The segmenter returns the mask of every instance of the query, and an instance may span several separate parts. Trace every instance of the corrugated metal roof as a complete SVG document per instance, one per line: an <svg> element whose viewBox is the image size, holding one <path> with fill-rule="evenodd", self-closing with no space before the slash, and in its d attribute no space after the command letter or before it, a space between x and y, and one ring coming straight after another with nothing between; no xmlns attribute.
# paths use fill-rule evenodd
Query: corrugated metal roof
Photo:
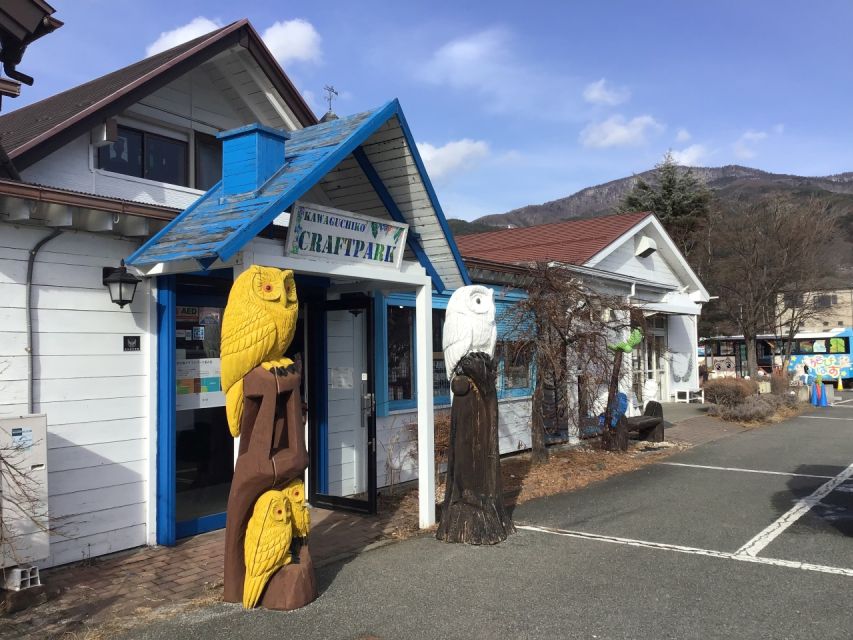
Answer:
<svg viewBox="0 0 853 640"><path fill-rule="evenodd" d="M409 152L385 163L404 168L407 156L417 161L405 168L405 179L417 183L428 195L424 201L433 215L424 215L424 209L416 207L421 202L407 202L388 193L384 193L386 207L396 208L426 248L428 241L437 245L428 252L439 258L444 273L437 279L450 289L470 282L427 176L424 170L398 101L394 100L380 108L290 132L285 147L285 164L258 192L223 198L221 181L126 260L137 267L194 258L204 269L218 259L225 261L239 251L282 212L326 177L354 154L364 162L370 155L376 133L382 140L391 135ZM353 179L362 181L371 190L370 179L359 168ZM329 190L329 198L337 205L335 191ZM455 268L446 276L450 264ZM350 208L356 214L360 208Z"/></svg>
<svg viewBox="0 0 853 640"><path fill-rule="evenodd" d="M577 265L582 265L641 221L653 214L649 212L633 212L602 217L565 221L530 227L507 229L490 232L458 236L456 242L464 258L476 258L506 264L529 262L554 261Z"/></svg>

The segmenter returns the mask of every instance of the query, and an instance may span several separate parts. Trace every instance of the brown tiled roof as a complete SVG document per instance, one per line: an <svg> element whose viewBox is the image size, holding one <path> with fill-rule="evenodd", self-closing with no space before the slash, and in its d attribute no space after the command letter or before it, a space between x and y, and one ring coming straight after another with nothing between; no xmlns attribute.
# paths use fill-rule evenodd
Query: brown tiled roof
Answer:
<svg viewBox="0 0 853 640"><path fill-rule="evenodd" d="M229 36L247 38L249 50L263 58L262 63L273 73L281 76L280 80L295 100L304 125L316 123L316 118L266 49L250 40L261 40L247 20L243 19L165 51L151 56L128 66L4 115L0 116L0 142L13 160L72 126L116 103L131 92L153 81L162 80L166 72L186 61ZM246 29L242 35L237 33L242 29ZM301 113L303 105L305 113Z"/></svg>
<svg viewBox="0 0 853 640"><path fill-rule="evenodd" d="M508 229L456 237L456 243L463 258L475 258L505 264L552 261L578 265L582 265L641 221L653 214L649 212L633 212L602 217L565 221L530 227Z"/></svg>

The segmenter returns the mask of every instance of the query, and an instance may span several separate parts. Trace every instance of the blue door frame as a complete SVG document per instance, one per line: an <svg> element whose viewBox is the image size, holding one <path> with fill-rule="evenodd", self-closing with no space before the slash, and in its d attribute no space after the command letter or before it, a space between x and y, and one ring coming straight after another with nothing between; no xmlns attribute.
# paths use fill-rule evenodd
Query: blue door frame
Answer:
<svg viewBox="0 0 853 640"><path fill-rule="evenodd" d="M176 335L177 276L158 276L157 283L157 333L158 337L157 370L157 497L157 534L156 539L158 544L167 546L174 545L177 539L225 527L225 512L217 513L186 521L176 522Z"/></svg>

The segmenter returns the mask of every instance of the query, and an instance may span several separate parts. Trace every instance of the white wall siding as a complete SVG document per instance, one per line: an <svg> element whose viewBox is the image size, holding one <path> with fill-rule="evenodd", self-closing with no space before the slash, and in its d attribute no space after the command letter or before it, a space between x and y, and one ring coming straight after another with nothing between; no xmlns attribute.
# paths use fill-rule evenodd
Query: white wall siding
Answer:
<svg viewBox="0 0 853 640"><path fill-rule="evenodd" d="M638 278L666 285L675 286L682 284L672 269L661 255L661 251L655 251L650 257L642 258L635 256L635 239L631 238L598 263L592 265L597 269L620 274L634 278Z"/></svg>
<svg viewBox="0 0 853 640"><path fill-rule="evenodd" d="M131 106L119 119L119 123L137 128L174 135L188 141L192 153L191 129L211 134L251 123L255 118L240 112L238 107L215 88L208 72L203 68L194 70ZM96 157L88 133L79 137L21 172L22 178L28 182L148 204L184 209L194 202L203 191L127 176L98 169Z"/></svg>
<svg viewBox="0 0 853 640"><path fill-rule="evenodd" d="M53 537L48 565L61 564L146 543L149 429L151 421L148 393L151 375L148 348L148 286L139 286L134 303L123 310L112 304L102 281L101 267L114 265L137 248L134 242L70 230L44 246L36 258L33 282L34 412L48 415L48 480L50 515L60 534ZM27 382L25 279L28 251L50 231L44 228L16 226L0 222L0 415L16 415L26 411ZM123 352L123 335L141 336L142 351Z"/></svg>
<svg viewBox="0 0 853 640"><path fill-rule="evenodd" d="M388 416L377 418L377 487L384 487L401 482L413 480L418 477L416 448L417 430L417 411L413 410L396 412ZM530 397L499 400L499 452L505 454L531 448L531 427L532 405ZM435 412L436 419L444 415L449 415L450 407L436 407Z"/></svg>
<svg viewBox="0 0 853 640"><path fill-rule="evenodd" d="M119 174L97 169L88 134L78 138L21 172L21 176L25 182L33 183L153 205L158 205L178 209L185 209L204 192L187 188Z"/></svg>

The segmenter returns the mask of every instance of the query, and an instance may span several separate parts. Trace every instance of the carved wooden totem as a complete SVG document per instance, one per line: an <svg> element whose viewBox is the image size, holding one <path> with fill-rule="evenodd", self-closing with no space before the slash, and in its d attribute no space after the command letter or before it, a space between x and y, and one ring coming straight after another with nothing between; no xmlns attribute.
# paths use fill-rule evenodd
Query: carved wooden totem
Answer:
<svg viewBox="0 0 853 640"><path fill-rule="evenodd" d="M252 266L235 280L223 318L222 333L222 382L226 395L226 410L232 435L241 437L227 508L224 585L224 599L229 602L242 602L245 608L260 606L271 609L290 610L306 605L317 597L316 581L308 545L309 517L302 478L309 461L305 444L299 387L302 369L300 360L292 361L283 355L294 336L298 305L293 273L272 268Z"/></svg>
<svg viewBox="0 0 853 640"><path fill-rule="evenodd" d="M504 505L500 468L498 437L498 407L495 383L496 367L493 357L496 340L495 311L492 290L481 286L467 286L456 290L448 303L444 332L445 363L453 394L451 413L451 428L445 496L441 511L441 518L436 536L441 540L474 544L494 544L505 540L515 529Z"/></svg>

